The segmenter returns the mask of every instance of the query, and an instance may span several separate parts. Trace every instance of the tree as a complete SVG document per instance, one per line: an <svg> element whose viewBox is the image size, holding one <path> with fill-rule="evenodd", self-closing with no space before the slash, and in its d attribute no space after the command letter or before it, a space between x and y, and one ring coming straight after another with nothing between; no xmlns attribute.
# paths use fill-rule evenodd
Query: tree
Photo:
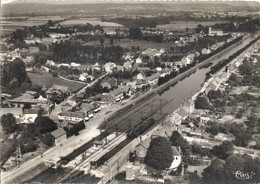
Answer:
<svg viewBox="0 0 260 184"><path fill-rule="evenodd" d="M239 70L242 75L250 75L248 76L252 75L253 68L250 64L246 63L244 64L243 64L239 66Z"/></svg>
<svg viewBox="0 0 260 184"><path fill-rule="evenodd" d="M44 134L41 138L42 142L46 145L48 146L52 146L53 144L53 140L54 140L53 136L49 133Z"/></svg>
<svg viewBox="0 0 260 184"><path fill-rule="evenodd" d="M129 38L132 39L142 39L143 34L142 33L140 29L141 28L136 27L134 28L130 28L129 31Z"/></svg>
<svg viewBox="0 0 260 184"><path fill-rule="evenodd" d="M31 152L36 150L37 146L37 144L36 143L33 135L27 131L24 131L19 139L19 143L21 147L21 150L23 154L26 153Z"/></svg>
<svg viewBox="0 0 260 184"><path fill-rule="evenodd" d="M25 66L24 62L19 58L16 58L13 62L9 62L3 65L3 69L2 76L1 85L7 87L9 84L11 80L17 79L18 81L18 86L20 86L22 81L23 82L26 79L27 75L25 70Z"/></svg>
<svg viewBox="0 0 260 184"><path fill-rule="evenodd" d="M104 42L104 38L100 38L100 42L103 47Z"/></svg>
<svg viewBox="0 0 260 184"><path fill-rule="evenodd" d="M204 183L213 183L211 184L220 183L225 183L226 181L230 181L226 178L225 173L225 162L218 159L214 159L211 164L211 165L204 169L202 174Z"/></svg>
<svg viewBox="0 0 260 184"><path fill-rule="evenodd" d="M53 120L48 117L45 117L41 115L38 115L35 120L34 122L35 126L35 130L37 134L44 134L48 132L51 132L57 129L57 125Z"/></svg>
<svg viewBox="0 0 260 184"><path fill-rule="evenodd" d="M28 76L27 75L25 64L20 58L16 58L14 61L6 63L3 65L1 75L1 86L3 87L2 90L5 91L7 90L8 91L12 93L19 92L18 90L13 90L19 87L23 84L25 84L22 86L25 86L30 87L31 83L31 82Z"/></svg>
<svg viewBox="0 0 260 184"><path fill-rule="evenodd" d="M172 135L171 135L170 139L172 143L172 145L177 147L180 146L182 150L184 156L190 156L191 149L189 144L185 138L183 138L181 134L177 131L173 131Z"/></svg>
<svg viewBox="0 0 260 184"><path fill-rule="evenodd" d="M53 26L54 25L52 21L53 20L48 20L48 24L47 22L48 26Z"/></svg>
<svg viewBox="0 0 260 184"><path fill-rule="evenodd" d="M207 95L210 100L215 99L222 98L222 94L220 90L215 90L217 91L213 90L210 90Z"/></svg>
<svg viewBox="0 0 260 184"><path fill-rule="evenodd" d="M5 114L1 117L1 123L2 129L4 133L13 133L16 129L16 120L13 114L9 113Z"/></svg>
<svg viewBox="0 0 260 184"><path fill-rule="evenodd" d="M207 98L203 96L198 96L195 102L195 108L198 109L210 109L211 108L209 103L208 102Z"/></svg>
<svg viewBox="0 0 260 184"><path fill-rule="evenodd" d="M75 124L73 124L71 128L67 128L67 127L63 129L67 132L66 133L67 137L69 137L73 135L78 135L79 131L86 128L85 127L84 121L81 121Z"/></svg>
<svg viewBox="0 0 260 184"><path fill-rule="evenodd" d="M157 137L153 139L152 139L149 147L147 150L147 154L145 158L145 163L150 166L158 170L163 170L170 167L173 160L173 156L172 155L173 153L170 142L167 138L163 137Z"/></svg>
<svg viewBox="0 0 260 184"><path fill-rule="evenodd" d="M110 40L110 44L113 45L114 41L114 40L111 36Z"/></svg>
<svg viewBox="0 0 260 184"><path fill-rule="evenodd" d="M213 147L211 151L212 151L213 154L217 156L217 157L221 159L225 159L231 155L233 151L234 147L233 149L233 143L230 141L224 141L221 145L217 145Z"/></svg>

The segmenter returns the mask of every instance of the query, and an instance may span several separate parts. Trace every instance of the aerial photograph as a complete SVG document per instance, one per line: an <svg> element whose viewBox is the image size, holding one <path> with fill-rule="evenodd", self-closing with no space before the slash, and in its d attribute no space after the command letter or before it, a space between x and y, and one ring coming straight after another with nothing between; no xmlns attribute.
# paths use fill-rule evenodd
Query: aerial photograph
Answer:
<svg viewBox="0 0 260 184"><path fill-rule="evenodd" d="M61 184L66 183L97 184L260 184L260 1L138 0L2 0L0 8L0 122L0 184Z"/></svg>

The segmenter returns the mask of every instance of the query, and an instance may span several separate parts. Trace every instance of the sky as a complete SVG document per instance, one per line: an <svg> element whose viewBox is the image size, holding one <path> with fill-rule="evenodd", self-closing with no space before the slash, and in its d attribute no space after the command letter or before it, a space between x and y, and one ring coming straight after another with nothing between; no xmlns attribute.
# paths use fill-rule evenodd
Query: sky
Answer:
<svg viewBox="0 0 260 184"><path fill-rule="evenodd" d="M88 3L105 2L149 2L161 2L186 1L215 1L213 0L0 0L1 2L1 4L14 3L44 3L64 4L73 4ZM251 0L235 0L238 1L253 1ZM231 0L216 0L219 1L233 1ZM255 1L257 2L257 0L252 0Z"/></svg>

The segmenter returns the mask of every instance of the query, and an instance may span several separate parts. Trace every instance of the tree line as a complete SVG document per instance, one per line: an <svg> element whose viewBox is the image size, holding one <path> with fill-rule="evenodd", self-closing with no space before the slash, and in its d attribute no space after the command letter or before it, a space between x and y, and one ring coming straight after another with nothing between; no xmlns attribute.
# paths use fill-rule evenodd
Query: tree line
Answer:
<svg viewBox="0 0 260 184"><path fill-rule="evenodd" d="M31 81L27 74L25 64L20 58L16 58L14 61L6 63L2 66L1 71L1 82L2 92L4 92L12 94L17 94L23 92L31 87Z"/></svg>
<svg viewBox="0 0 260 184"><path fill-rule="evenodd" d="M217 72L223 67L233 60L234 59L244 51L252 45L258 40L260 39L260 36L258 37L250 42L250 43L230 56L229 57L228 59L223 60L210 68L210 70L206 75L206 79L209 79L211 75L216 73Z"/></svg>
<svg viewBox="0 0 260 184"><path fill-rule="evenodd" d="M76 43L66 42L62 42L60 43L54 43L53 46L53 59L55 62L64 63L69 63L73 62L85 64L88 63L93 63L97 61L109 62L110 61L119 64L123 64L123 62L121 59L124 53L124 51L122 47L113 45L109 46L95 45L80 45Z"/></svg>

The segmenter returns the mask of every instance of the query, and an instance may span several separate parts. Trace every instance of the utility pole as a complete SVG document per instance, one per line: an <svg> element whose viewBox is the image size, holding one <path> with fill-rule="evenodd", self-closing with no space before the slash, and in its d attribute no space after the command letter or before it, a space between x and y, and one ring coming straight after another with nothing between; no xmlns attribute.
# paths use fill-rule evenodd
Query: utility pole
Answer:
<svg viewBox="0 0 260 184"><path fill-rule="evenodd" d="M17 146L16 155L16 161L17 167L20 167L20 159L22 158L21 147L20 142L18 148Z"/></svg>
<svg viewBox="0 0 260 184"><path fill-rule="evenodd" d="M129 118L129 129L130 129L132 125L131 122L131 118Z"/></svg>
<svg viewBox="0 0 260 184"><path fill-rule="evenodd" d="M118 124L116 124L116 138L118 135Z"/></svg>
<svg viewBox="0 0 260 184"><path fill-rule="evenodd" d="M162 99L160 99L160 113L162 116Z"/></svg>
<svg viewBox="0 0 260 184"><path fill-rule="evenodd" d="M107 145L107 120L105 118L105 133L104 131L105 135L105 139Z"/></svg>
<svg viewBox="0 0 260 184"><path fill-rule="evenodd" d="M139 112L141 113L141 121L143 118L143 111Z"/></svg>
<svg viewBox="0 0 260 184"><path fill-rule="evenodd" d="M151 105L151 113L153 119L153 105Z"/></svg>

